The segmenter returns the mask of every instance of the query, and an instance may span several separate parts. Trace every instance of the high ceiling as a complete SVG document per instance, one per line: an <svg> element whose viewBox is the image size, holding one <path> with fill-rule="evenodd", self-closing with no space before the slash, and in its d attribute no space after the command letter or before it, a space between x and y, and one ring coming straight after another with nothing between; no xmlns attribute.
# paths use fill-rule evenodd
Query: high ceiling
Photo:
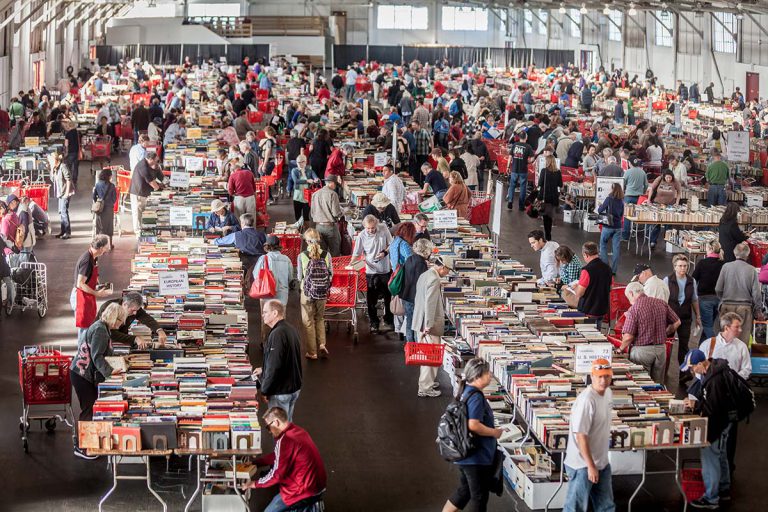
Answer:
<svg viewBox="0 0 768 512"><path fill-rule="evenodd" d="M601 11L607 7L627 12L633 9L638 12L645 10L666 10L682 12L740 12L758 14L768 14L768 0L746 0L738 1L716 0L611 0L481 0L468 0L466 4L486 5L492 7L499 7L540 8L556 10L562 8L578 8L585 7L590 11Z"/></svg>

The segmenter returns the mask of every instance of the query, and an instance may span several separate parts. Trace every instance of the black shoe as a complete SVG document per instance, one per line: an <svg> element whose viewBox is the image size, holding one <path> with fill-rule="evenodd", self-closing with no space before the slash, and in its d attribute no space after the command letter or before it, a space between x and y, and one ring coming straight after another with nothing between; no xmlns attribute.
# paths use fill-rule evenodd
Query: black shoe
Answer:
<svg viewBox="0 0 768 512"><path fill-rule="evenodd" d="M719 508L719 505L715 503L711 503L702 497L702 498L690 502L690 504L693 508L704 509L715 510Z"/></svg>
<svg viewBox="0 0 768 512"><path fill-rule="evenodd" d="M509 210L513 210L514 208L514 206L512 202L508 202L507 205L507 209Z"/></svg>
<svg viewBox="0 0 768 512"><path fill-rule="evenodd" d="M56 239L57 237L57 239L62 237L63 236L65 235L62 233L58 233L60 234L56 234L55 237Z"/></svg>
<svg viewBox="0 0 768 512"><path fill-rule="evenodd" d="M371 325L370 328L370 332L373 334L378 334L379 332L379 325Z"/></svg>
<svg viewBox="0 0 768 512"><path fill-rule="evenodd" d="M728 501L730 502L732 498L731 495L730 491L720 491L719 494L719 499L721 502L724 501Z"/></svg>

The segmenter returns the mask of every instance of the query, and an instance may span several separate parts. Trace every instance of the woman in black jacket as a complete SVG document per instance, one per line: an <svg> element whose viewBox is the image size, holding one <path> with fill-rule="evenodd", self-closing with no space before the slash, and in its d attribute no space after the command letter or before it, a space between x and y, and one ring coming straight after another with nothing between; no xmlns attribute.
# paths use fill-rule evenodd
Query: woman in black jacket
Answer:
<svg viewBox="0 0 768 512"><path fill-rule="evenodd" d="M565 162L562 165L569 168L577 168L579 167L584 150L584 143L580 140L575 140L569 148Z"/></svg>
<svg viewBox="0 0 768 512"><path fill-rule="evenodd" d="M318 175L321 180L324 179L325 171L328 159L333 149L328 130L323 128L319 130L318 134L312 143L312 148L309 157L310 166Z"/></svg>
<svg viewBox="0 0 768 512"><path fill-rule="evenodd" d="M418 281L420 276L428 270L428 261L432 253L434 245L429 239L422 238L415 241L412 248L413 253L405 262L403 266L403 286L399 295L403 303L405 311L406 341L416 342L416 334L412 329L413 314Z"/></svg>
<svg viewBox="0 0 768 512"><path fill-rule="evenodd" d="M728 262L735 261L734 250L736 245L749 239L751 232L743 232L738 225L738 215L741 207L735 202L729 202L719 222L719 240L723 253L723 261Z"/></svg>
<svg viewBox="0 0 768 512"><path fill-rule="evenodd" d="M468 173L467 169L466 164L460 155L460 150L457 148L453 148L455 149L450 150L451 160L449 166L450 170L459 172L462 178L466 180L468 177Z"/></svg>
<svg viewBox="0 0 768 512"><path fill-rule="evenodd" d="M546 156L545 167L540 173L538 187L539 185L540 197L543 202L543 216L545 236L546 240L551 240L551 233L554 217L559 206L559 202L560 190L563 186L562 174L558 168L554 156Z"/></svg>

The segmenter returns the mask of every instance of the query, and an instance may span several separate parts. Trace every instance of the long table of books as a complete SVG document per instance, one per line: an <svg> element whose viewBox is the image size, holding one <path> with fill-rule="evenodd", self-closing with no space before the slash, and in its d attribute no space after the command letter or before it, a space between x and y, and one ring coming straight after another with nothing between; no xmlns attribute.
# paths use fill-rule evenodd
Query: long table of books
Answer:
<svg viewBox="0 0 768 512"><path fill-rule="evenodd" d="M132 275L128 289L140 292L146 299L146 311L156 319L168 335L166 346L133 351L126 347L115 347L116 355L124 356L125 371L99 384L93 421L78 423L79 446L90 453L108 456L112 464L113 486L101 500L100 508L123 477L117 473L120 460L137 456L145 459L147 487L166 509L166 505L151 487L149 457L189 456L197 459L196 488L188 500L185 510L189 509L202 491L204 503L211 506L236 499L247 510L247 500L239 487L257 471L247 458L261 453L261 429L258 419L257 387L251 376L251 365L247 357L248 319L243 305L242 266L237 249L212 245L206 235L195 229L195 216L209 214L211 198L226 198L226 193L213 178L205 178L201 185L186 190L168 189L153 193L149 198L137 251L131 266ZM151 338L151 331L135 322L131 329L133 334Z"/></svg>

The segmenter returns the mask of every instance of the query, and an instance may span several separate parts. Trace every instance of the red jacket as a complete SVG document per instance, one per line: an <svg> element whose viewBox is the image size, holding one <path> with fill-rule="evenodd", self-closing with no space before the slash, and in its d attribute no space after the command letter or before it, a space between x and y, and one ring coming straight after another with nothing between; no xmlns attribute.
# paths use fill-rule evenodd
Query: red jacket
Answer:
<svg viewBox="0 0 768 512"><path fill-rule="evenodd" d="M317 99L320 101L330 99L331 95L329 90L324 88L320 88L317 93Z"/></svg>
<svg viewBox="0 0 768 512"><path fill-rule="evenodd" d="M327 165L325 171L325 175L332 175L344 177L346 170L344 156L340 148L335 148L332 152L327 162Z"/></svg>
<svg viewBox="0 0 768 512"><path fill-rule="evenodd" d="M286 505L291 505L318 494L326 488L327 477L323 462L316 446L306 431L290 422L287 429L276 439L274 453L256 460L256 465L272 465L271 471L253 483L253 488L263 488L279 485L279 491L282 499Z"/></svg>
<svg viewBox="0 0 768 512"><path fill-rule="evenodd" d="M244 197L252 197L255 193L254 175L250 170L241 168L231 174L228 181L228 191L230 195Z"/></svg>

